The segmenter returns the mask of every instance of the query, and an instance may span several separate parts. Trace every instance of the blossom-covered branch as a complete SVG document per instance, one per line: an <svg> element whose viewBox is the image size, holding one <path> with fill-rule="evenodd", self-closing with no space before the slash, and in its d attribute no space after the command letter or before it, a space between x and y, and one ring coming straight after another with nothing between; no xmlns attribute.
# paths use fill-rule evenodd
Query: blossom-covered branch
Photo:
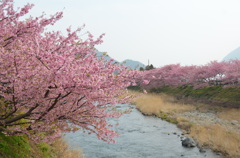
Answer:
<svg viewBox="0 0 240 158"><path fill-rule="evenodd" d="M57 13L49 18L46 18L42 16L21 21L19 18L27 14L33 5L29 4L25 6L18 12L13 9L13 0L3 0L0 6L0 93L1 100L0 105L0 127L2 131L10 135L23 134L27 134L33 140L37 140L41 139L41 133L46 133L46 140L51 141L62 132L76 131L77 129L88 130L97 134L98 138L107 141L113 141L112 137L117 135L114 131L110 130L106 118L111 117L118 117L122 114L117 111L108 110L117 103L124 103L129 100L120 96L127 92L124 89L132 83L134 83L133 77L137 74L133 71L129 71L126 67L112 63L112 61L105 61L96 57L96 51L94 46L102 43L102 36L95 40L90 33L86 40L79 38L78 34L81 30L72 31L67 29L68 36L63 35L58 31L48 32L44 31L46 26L55 24L62 17L62 13Z"/></svg>

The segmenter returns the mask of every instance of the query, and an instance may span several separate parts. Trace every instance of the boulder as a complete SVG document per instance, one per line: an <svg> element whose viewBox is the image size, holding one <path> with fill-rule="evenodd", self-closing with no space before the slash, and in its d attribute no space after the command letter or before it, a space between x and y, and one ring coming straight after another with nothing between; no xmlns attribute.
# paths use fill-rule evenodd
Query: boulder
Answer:
<svg viewBox="0 0 240 158"><path fill-rule="evenodd" d="M234 120L230 123L233 125L237 125L238 123L238 121L236 120Z"/></svg>
<svg viewBox="0 0 240 158"><path fill-rule="evenodd" d="M182 142L182 146L189 148L193 147L197 146L196 145L195 141L191 138L187 137L189 138L185 138Z"/></svg>
<svg viewBox="0 0 240 158"><path fill-rule="evenodd" d="M201 153L205 153L207 151L203 148L200 148L199 151Z"/></svg>

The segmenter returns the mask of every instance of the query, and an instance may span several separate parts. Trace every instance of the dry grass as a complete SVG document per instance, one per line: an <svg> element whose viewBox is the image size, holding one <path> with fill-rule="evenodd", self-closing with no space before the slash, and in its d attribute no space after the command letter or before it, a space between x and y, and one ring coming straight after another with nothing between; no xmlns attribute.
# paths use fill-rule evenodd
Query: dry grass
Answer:
<svg viewBox="0 0 240 158"><path fill-rule="evenodd" d="M240 122L240 109L228 109L224 110L217 115L222 119L229 120L227 121L238 120L236 121Z"/></svg>
<svg viewBox="0 0 240 158"><path fill-rule="evenodd" d="M59 158L81 158L83 157L81 151L82 150L70 150L68 147L67 143L62 139L63 138L57 140L52 144L52 148L55 154L54 157Z"/></svg>
<svg viewBox="0 0 240 158"><path fill-rule="evenodd" d="M178 117L176 118L177 122L177 127L186 131L186 132L190 132L190 131L194 124L190 122L188 122L190 121L185 118L181 117Z"/></svg>
<svg viewBox="0 0 240 158"><path fill-rule="evenodd" d="M158 115L160 111L164 112L165 113L172 114L177 113L190 111L195 110L195 107L191 105L186 104L174 103L174 98L166 95L152 94L142 94L138 92L129 92L133 95L137 96L133 101L134 104L136 104L137 108L142 112L145 114L150 115L155 114L153 115Z"/></svg>
<svg viewBox="0 0 240 158"><path fill-rule="evenodd" d="M223 127L219 125L203 126L198 126L196 125L191 128L190 136L194 137L202 146L207 146L214 150L215 151L220 151L230 157L235 158L239 158L240 156L240 133L232 132L229 131Z"/></svg>
<svg viewBox="0 0 240 158"><path fill-rule="evenodd" d="M133 101L133 102L140 111L145 114L159 116L160 113L165 113L171 116L175 117L178 127L185 130L189 132L191 136L195 138L202 146L207 146L215 151L219 151L230 157L236 158L240 158L240 132L231 132L227 129L219 125L214 124L210 126L201 125L201 126L196 123L195 124L191 122L187 119L178 115L184 112L196 110L199 112L216 111L221 119L226 120L235 120L240 121L240 109L226 109L212 106L208 105L198 104L194 105L177 103L174 98L166 95L158 94L143 94L136 92L131 92L131 94L137 96Z"/></svg>

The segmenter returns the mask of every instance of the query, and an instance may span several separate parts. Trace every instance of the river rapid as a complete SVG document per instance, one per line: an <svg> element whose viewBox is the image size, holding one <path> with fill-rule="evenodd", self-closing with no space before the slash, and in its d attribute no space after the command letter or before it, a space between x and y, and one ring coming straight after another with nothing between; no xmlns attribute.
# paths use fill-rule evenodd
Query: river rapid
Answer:
<svg viewBox="0 0 240 158"><path fill-rule="evenodd" d="M89 135L80 131L73 133L67 133L64 138L72 149L79 149L83 150L84 158L220 158L221 156L216 154L209 150L203 153L198 150L200 149L196 147L192 148L186 148L182 146L181 142L182 132L174 125L155 117L147 116L142 115L133 105L119 105L118 108L120 109L124 109L127 107L133 108L131 113L124 115L118 119L112 119L111 122L116 124L116 122L120 124L113 129L122 135L116 138L117 143L113 144L114 143L109 144L105 142L98 140L95 134Z"/></svg>

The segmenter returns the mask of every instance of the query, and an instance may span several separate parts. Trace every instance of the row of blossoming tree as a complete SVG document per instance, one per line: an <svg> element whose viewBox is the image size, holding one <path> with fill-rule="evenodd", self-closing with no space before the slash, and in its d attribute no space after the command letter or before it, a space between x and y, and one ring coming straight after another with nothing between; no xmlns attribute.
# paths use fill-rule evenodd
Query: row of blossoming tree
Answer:
<svg viewBox="0 0 240 158"><path fill-rule="evenodd" d="M111 142L117 134L111 130L111 126L107 121L108 118L121 116L121 112L112 110L115 103L125 103L128 99L120 96L126 92L124 89L132 83L135 73L120 65L112 64L96 57L94 46L102 42L102 36L94 40L91 34L84 40L77 36L81 29L73 31L69 28L65 36L59 31L46 32L46 26L53 25L62 17L62 12L57 13L49 17L41 16L35 18L31 17L25 20L21 20L29 11L34 6L29 4L15 10L13 6L13 0L2 0L0 3L0 96L1 100L0 105L0 131L9 135L28 135L30 139L37 141L43 139L51 141L58 137L63 132L75 131L80 129L95 133L99 139Z"/></svg>
<svg viewBox="0 0 240 158"><path fill-rule="evenodd" d="M142 87L148 89L156 88L160 88L165 86L169 86L176 87L189 85L197 88L201 88L207 86L211 86L220 85L224 87L235 86L240 86L240 60L233 60L226 62L220 62L214 61L202 66L182 66L178 64L167 65L156 69L149 70L144 72L139 75L137 83ZM147 82L149 84L143 84Z"/></svg>

